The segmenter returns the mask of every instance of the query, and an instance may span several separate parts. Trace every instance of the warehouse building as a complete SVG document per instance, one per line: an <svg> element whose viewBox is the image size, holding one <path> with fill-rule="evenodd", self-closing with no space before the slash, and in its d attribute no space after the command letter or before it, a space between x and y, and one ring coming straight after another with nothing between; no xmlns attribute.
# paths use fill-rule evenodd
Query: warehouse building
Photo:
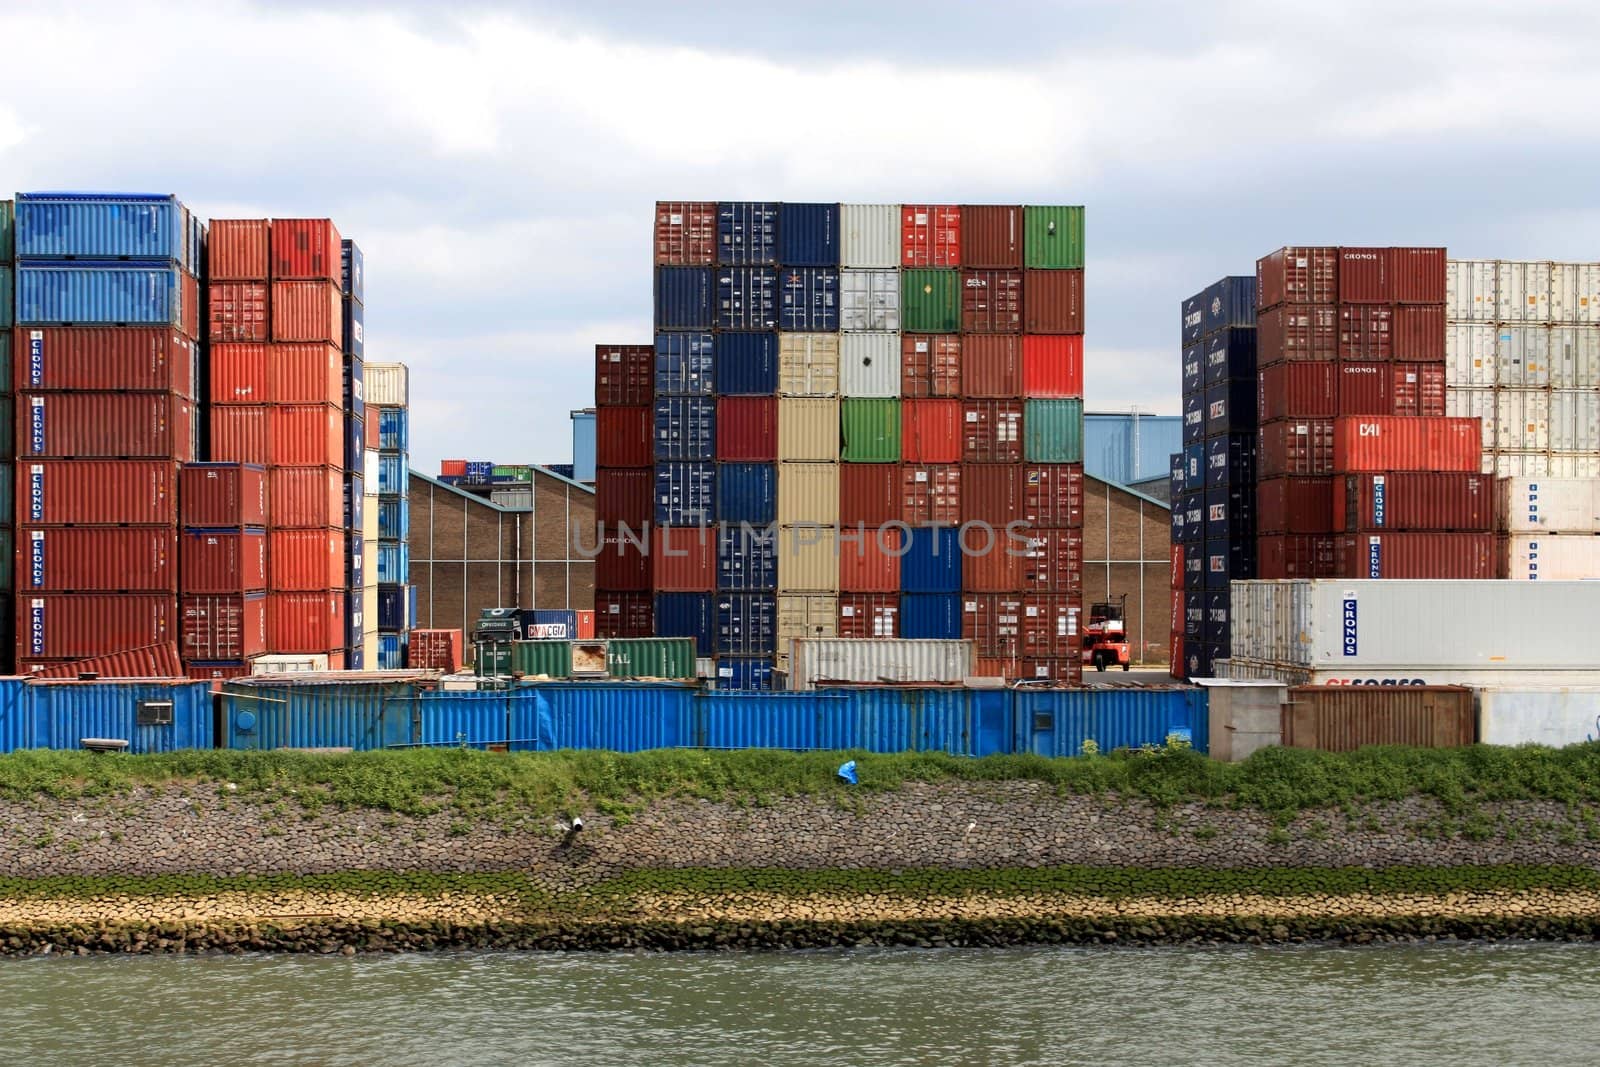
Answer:
<svg viewBox="0 0 1600 1067"><path fill-rule="evenodd" d="M1083 599L1086 606L1127 596L1125 620L1131 655L1135 663L1165 663L1168 657L1168 635L1170 628L1170 511L1161 500L1090 475L1085 478L1084 522Z"/></svg>

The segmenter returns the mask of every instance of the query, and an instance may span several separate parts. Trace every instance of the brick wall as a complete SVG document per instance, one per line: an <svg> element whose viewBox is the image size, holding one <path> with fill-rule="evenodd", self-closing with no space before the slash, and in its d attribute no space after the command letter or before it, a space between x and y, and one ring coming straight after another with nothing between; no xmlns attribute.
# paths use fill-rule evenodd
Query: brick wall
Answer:
<svg viewBox="0 0 1600 1067"><path fill-rule="evenodd" d="M1136 663L1166 662L1170 627L1170 512L1165 507L1093 477L1085 477L1084 567L1083 571L1085 618L1090 604L1127 594L1127 626L1132 656Z"/></svg>

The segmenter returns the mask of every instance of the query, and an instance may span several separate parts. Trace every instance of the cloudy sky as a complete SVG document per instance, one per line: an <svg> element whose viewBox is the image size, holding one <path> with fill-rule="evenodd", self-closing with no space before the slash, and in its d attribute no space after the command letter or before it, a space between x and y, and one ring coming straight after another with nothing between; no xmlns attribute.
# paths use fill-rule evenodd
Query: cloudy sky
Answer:
<svg viewBox="0 0 1600 1067"><path fill-rule="evenodd" d="M567 410L589 404L592 345L650 339L650 209L660 199L1081 203L1088 206L1088 406L1178 412L1178 301L1282 243L1445 244L1454 255L1600 259L1599 7L1591 2L1185 2L788 3L532 2L92 3L12 1L5 12L7 58L0 66L0 170L8 187L172 191L208 217L330 215L367 251L367 357L411 365L414 465L433 471L442 456L559 463L570 453Z"/></svg>

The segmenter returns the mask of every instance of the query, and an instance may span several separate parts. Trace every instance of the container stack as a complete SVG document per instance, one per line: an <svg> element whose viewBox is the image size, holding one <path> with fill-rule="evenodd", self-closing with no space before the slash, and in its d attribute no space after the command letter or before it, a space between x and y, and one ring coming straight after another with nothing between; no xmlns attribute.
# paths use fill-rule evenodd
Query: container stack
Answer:
<svg viewBox="0 0 1600 1067"><path fill-rule="evenodd" d="M342 402L345 431L342 526L346 535L345 569L346 667L351 670L367 669L366 633L376 631L376 619L368 620L365 611L365 590L369 580L376 583L376 573L368 575L368 561L363 526L366 494L365 479L366 443L364 389L364 256L358 244L347 238L341 240L342 351L343 361Z"/></svg>
<svg viewBox="0 0 1600 1067"><path fill-rule="evenodd" d="M13 343L15 280L14 201L0 199L0 672L9 674L15 671L15 507L13 462L15 450L14 352Z"/></svg>
<svg viewBox="0 0 1600 1067"><path fill-rule="evenodd" d="M376 575L377 585L377 669L397 669L404 666L408 634L416 619L415 588L409 584L409 369L401 363L364 363L365 422L368 447L376 447L376 471L365 475L377 485Z"/></svg>
<svg viewBox="0 0 1600 1067"><path fill-rule="evenodd" d="M1498 480L1498 577L1519 580L1590 580L1600 578L1600 478L1507 477Z"/></svg>
<svg viewBox="0 0 1600 1067"><path fill-rule="evenodd" d="M24 411L15 433L17 462L16 531L22 570L17 608L16 667L24 671L140 649L165 648L172 663L179 632L177 467L197 457L195 395L200 303L197 276L204 256L205 230L175 197L158 195L19 193L15 206L16 322L12 344L16 404Z"/></svg>
<svg viewBox="0 0 1600 1067"><path fill-rule="evenodd" d="M267 652L268 506L268 473L266 467L237 463L188 463L181 469L178 500L182 531L179 554L180 654L189 677L211 680L249 675L253 659Z"/></svg>
<svg viewBox="0 0 1600 1067"><path fill-rule="evenodd" d="M596 633L603 638L651 637L655 626L651 556L647 550L656 511L656 489L653 465L655 349L648 345L596 345L596 515L602 540L596 562ZM709 279L704 279L704 297L709 312ZM671 335L694 339L700 344L697 332ZM709 368L709 351L700 356ZM687 396L705 396L702 391ZM470 478L472 463L466 464Z"/></svg>

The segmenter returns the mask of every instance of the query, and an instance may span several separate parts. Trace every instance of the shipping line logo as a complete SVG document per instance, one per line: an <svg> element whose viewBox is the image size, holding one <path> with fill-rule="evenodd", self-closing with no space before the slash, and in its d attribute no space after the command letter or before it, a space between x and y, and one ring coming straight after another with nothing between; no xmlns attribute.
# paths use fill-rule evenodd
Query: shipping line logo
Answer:
<svg viewBox="0 0 1600 1067"><path fill-rule="evenodd" d="M931 522L914 524L896 520L873 526L862 523L838 526L811 522L784 524L723 523L720 527L709 525L705 512L684 511L684 523L668 525L645 523L636 528L626 523L585 525L581 520L572 520L570 536L578 557L593 560L607 554L622 556L631 551L644 556L658 554L663 558L688 558L693 543L703 547L731 542L741 551L762 550L777 554L780 544L791 558L806 549L832 544L835 557L845 554L847 547L864 557L873 544L882 555L898 559L913 551L916 531L933 531L926 539L934 559L953 554L969 558L985 558L999 551L1016 558L1034 557L1048 541L1031 533L1035 527L1020 519L999 527L979 519L959 524ZM671 530L682 537L664 538L658 545L652 533L657 530Z"/></svg>
<svg viewBox="0 0 1600 1067"><path fill-rule="evenodd" d="M45 584L45 532L41 530L31 531L30 540L30 584L35 588L42 588Z"/></svg>
<svg viewBox="0 0 1600 1067"><path fill-rule="evenodd" d="M34 387L40 387L43 383L44 359L44 344L42 331L34 330L29 333L29 384Z"/></svg>
<svg viewBox="0 0 1600 1067"><path fill-rule="evenodd" d="M1356 596L1353 592L1347 592L1342 601L1342 652L1345 657L1354 657L1358 655L1358 606Z"/></svg>

